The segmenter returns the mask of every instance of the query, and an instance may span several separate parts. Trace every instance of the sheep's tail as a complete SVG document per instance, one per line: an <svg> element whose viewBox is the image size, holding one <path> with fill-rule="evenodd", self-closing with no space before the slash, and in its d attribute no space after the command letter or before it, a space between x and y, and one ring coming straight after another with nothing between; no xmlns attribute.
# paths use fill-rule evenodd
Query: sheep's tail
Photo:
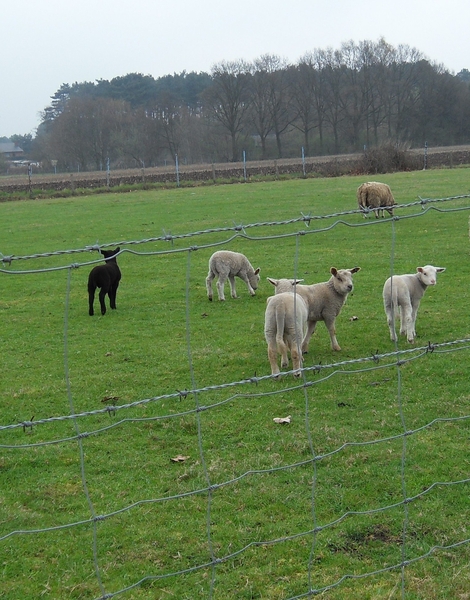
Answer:
<svg viewBox="0 0 470 600"><path fill-rule="evenodd" d="M88 279L87 290L88 288L88 293L90 294L94 293L97 287L96 283L95 282L94 277L92 277L92 273L90 272Z"/></svg>
<svg viewBox="0 0 470 600"><path fill-rule="evenodd" d="M364 213L367 206L367 189L362 186L361 185L357 191L357 199L359 208L360 208Z"/></svg>
<svg viewBox="0 0 470 600"><path fill-rule="evenodd" d="M286 345L284 341L285 315L285 308L277 306L276 309L276 343L280 354L284 354L287 350Z"/></svg>

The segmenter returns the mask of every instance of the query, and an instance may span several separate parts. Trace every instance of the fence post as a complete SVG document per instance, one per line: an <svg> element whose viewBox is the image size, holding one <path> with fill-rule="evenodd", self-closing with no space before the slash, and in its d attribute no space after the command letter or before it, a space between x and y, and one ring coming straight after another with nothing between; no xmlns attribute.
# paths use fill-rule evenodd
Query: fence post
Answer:
<svg viewBox="0 0 470 600"><path fill-rule="evenodd" d="M176 177L176 184L178 188L180 184L179 173L179 171L178 156L179 155L175 154L175 159Z"/></svg>
<svg viewBox="0 0 470 600"><path fill-rule="evenodd" d="M244 178L245 184L247 180L246 163L246 153L244 149L243 152L243 168Z"/></svg>
<svg viewBox="0 0 470 600"><path fill-rule="evenodd" d="M32 196L32 167L31 163L28 163L28 171L29 193L30 199Z"/></svg>

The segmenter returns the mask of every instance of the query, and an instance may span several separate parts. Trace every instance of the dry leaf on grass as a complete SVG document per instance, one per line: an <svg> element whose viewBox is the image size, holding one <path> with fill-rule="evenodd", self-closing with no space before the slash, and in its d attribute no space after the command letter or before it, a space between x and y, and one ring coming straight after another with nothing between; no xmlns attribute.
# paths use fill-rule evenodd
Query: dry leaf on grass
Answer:
<svg viewBox="0 0 470 600"><path fill-rule="evenodd" d="M182 462L186 461L189 457L190 456L177 455L177 456L170 459L173 462Z"/></svg>
<svg viewBox="0 0 470 600"><path fill-rule="evenodd" d="M282 424L289 424L291 421L291 417L289 414L289 416L282 418L273 418L273 420L275 423Z"/></svg>
<svg viewBox="0 0 470 600"><path fill-rule="evenodd" d="M101 401L102 403L115 402L119 400L119 397L115 396L104 396Z"/></svg>

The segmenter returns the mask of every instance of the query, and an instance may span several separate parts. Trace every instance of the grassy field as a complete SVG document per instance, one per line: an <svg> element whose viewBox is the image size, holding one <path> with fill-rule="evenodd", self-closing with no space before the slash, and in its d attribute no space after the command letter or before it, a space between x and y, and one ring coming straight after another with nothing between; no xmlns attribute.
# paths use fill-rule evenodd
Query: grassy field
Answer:
<svg viewBox="0 0 470 600"><path fill-rule="evenodd" d="M192 188L0 204L0 251L4 257L28 257L4 263L0 278L0 478L0 598L7 600L50 598L196 599L282 599L306 597L310 589L332 599L470 599L469 539L469 357L467 344L442 344L469 338L468 198L397 210L399 220L364 220L359 213L288 223L304 215L329 215L356 209L355 191L363 178L345 177ZM263 329L266 298L274 292L266 277L300 277L308 284L328 279L330 268L362 267L355 277L355 287L336 323L341 353L331 351L327 330L321 322L311 342L302 379L271 380ZM427 291L418 314L416 351L402 337L396 345L390 341L380 291L390 273L412 272L424 263L445 267L436 287ZM257 296L250 297L242 281L236 280L239 298L220 303L207 301L205 286L209 256L219 247L244 252L262 273ZM469 168L383 175L399 203L470 194ZM115 311L88 317L86 281L97 252L78 251L96 244L121 245L118 261L123 275ZM290 425L275 425L273 417L292 416ZM430 343L437 346L432 352L419 351Z"/></svg>

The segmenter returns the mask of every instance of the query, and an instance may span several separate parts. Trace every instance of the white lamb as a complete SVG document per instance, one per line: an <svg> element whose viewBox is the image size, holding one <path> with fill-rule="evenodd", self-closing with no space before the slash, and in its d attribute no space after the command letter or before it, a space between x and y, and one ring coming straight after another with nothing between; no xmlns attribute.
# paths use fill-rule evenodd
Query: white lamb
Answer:
<svg viewBox="0 0 470 600"><path fill-rule="evenodd" d="M224 289L224 285L228 277L230 284L232 298L237 298L235 283L236 276L242 279L246 284L251 295L254 296L260 279L260 268L254 269L245 255L236 252L228 251L217 251L211 257L209 261L209 271L206 280L207 295L211 302L213 297L212 286L212 282L214 278L218 277L217 286L218 295L220 302L225 300Z"/></svg>
<svg viewBox="0 0 470 600"><path fill-rule="evenodd" d="M291 355L294 377L299 377L301 373L302 359L301 347L308 315L308 308L301 295L288 292L284 292L267 298L264 333L268 346L268 356L271 367L272 375L278 376L280 372L277 360L277 354L281 354L281 368L288 368L288 349Z"/></svg>
<svg viewBox="0 0 470 600"><path fill-rule="evenodd" d="M338 351L342 350L336 339L335 320L340 313L343 305L348 295L353 289L353 282L352 275L360 270L360 266L352 269L337 269L333 267L329 270L332 275L329 281L310 285L298 285L297 280L283 279L278 280L267 278L275 286L277 294L292 290L303 298L307 304L308 310L307 329L302 344L302 353L308 352L310 338L314 332L318 321L324 321L330 335L332 349Z"/></svg>
<svg viewBox="0 0 470 600"><path fill-rule="evenodd" d="M392 217L393 215L393 207L396 203L392 194L390 187L386 184L378 182L367 182L360 185L357 190L357 199L359 208L363 211L365 219L367 216L367 209L373 209L375 213L375 217L384 216L384 207Z"/></svg>
<svg viewBox="0 0 470 600"><path fill-rule="evenodd" d="M387 279L384 285L383 292L384 309L387 317L387 321L390 331L390 337L392 341L397 341L394 319L395 314L400 313L400 334L406 334L408 343L413 343L416 336L415 326L418 309L422 298L428 286L432 286L436 284L437 278L437 273L445 271L445 268L437 267L431 265L427 265L423 267L417 267L416 274L395 275Z"/></svg>

